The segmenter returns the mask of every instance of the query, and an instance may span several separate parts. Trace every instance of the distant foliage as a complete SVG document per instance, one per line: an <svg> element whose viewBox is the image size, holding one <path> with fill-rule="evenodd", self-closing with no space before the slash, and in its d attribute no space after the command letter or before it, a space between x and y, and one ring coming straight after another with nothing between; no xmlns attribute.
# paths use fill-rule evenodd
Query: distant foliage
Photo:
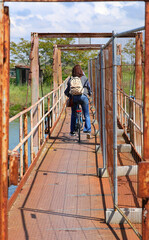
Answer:
<svg viewBox="0 0 149 240"><path fill-rule="evenodd" d="M123 61L126 63L133 64L135 63L135 44L134 40L131 39L127 42L129 43L126 43L122 51L123 55L124 53L123 57Z"/></svg>
<svg viewBox="0 0 149 240"><path fill-rule="evenodd" d="M51 38L53 39L40 39L39 42L39 51L40 67L43 71L43 82L49 84L53 83L52 82L53 74L52 70L53 60L53 45L62 44L73 44L75 43L75 39L71 38L60 38L56 39ZM64 79L69 75L71 74L72 67L77 64L81 65L83 70L87 73L88 64L88 60L91 58L95 57L97 55L97 51L62 51L61 56L62 65L63 79ZM30 41L20 38L20 39L19 43L11 42L10 47L10 52L11 54L10 59L10 63L11 67L13 67L17 64L21 64L28 65L30 64L29 54L30 55L31 44Z"/></svg>

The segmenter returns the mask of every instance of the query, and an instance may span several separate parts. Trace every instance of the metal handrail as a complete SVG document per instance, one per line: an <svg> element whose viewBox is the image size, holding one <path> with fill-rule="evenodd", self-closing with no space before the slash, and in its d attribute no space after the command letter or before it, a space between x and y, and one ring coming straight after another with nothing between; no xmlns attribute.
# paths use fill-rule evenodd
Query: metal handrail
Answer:
<svg viewBox="0 0 149 240"><path fill-rule="evenodd" d="M45 120L47 117L48 125L48 131L50 135L50 128L52 128L59 117L63 109L64 105L66 101L65 100L64 90L66 86L69 76L63 83L54 90L47 94L30 107L26 109L14 116L14 117L10 118L9 123L11 123L17 119L19 119L19 143L12 149L14 150L8 150L10 157L10 161L14 162L13 156L16 156L16 152L17 154L18 161L20 162L20 167L18 167L18 176L16 175L16 179L17 179L19 175L21 180L26 171L25 167L26 165L28 169L28 158L29 160L28 153L28 148L29 138L31 139L30 144L30 162L32 163L38 152L34 152L34 145L33 147L34 135L35 131L39 131L37 136L38 140L37 147L39 152L41 148L45 142L46 141L45 136ZM33 126L33 114L35 110L38 117L38 122L36 122ZM31 128L29 133L28 134L27 123L27 119L30 112L30 122ZM48 109L47 110L45 114L45 100L47 100ZM50 106L50 100L52 96L52 106Z"/></svg>
<svg viewBox="0 0 149 240"><path fill-rule="evenodd" d="M44 96L34 104L32 105L28 108L20 112L14 116L9 119L9 123L13 122L15 120L20 117L20 116L25 114L34 108L40 103L44 100L42 99L44 99L48 97L54 93L61 88L62 85L66 83L64 82L67 82L67 81L69 77L60 85L55 89L53 90L49 93Z"/></svg>

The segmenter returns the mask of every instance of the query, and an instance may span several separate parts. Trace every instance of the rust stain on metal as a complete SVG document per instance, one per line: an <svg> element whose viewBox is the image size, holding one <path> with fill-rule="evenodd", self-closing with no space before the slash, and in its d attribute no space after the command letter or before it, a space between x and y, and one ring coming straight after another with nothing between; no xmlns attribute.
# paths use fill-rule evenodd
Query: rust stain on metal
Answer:
<svg viewBox="0 0 149 240"><path fill-rule="evenodd" d="M144 88L144 143L143 156L144 160L149 159L149 149L148 145L149 141L149 113L148 115L149 107L149 4L147 1L146 6L146 18L145 35L145 41L146 45L145 50L145 71Z"/></svg>
<svg viewBox="0 0 149 240"><path fill-rule="evenodd" d="M112 33L38 33L39 38L89 38L87 37L96 38L108 38L112 37Z"/></svg>
<svg viewBox="0 0 149 240"><path fill-rule="evenodd" d="M149 141L149 113L148 115L149 109L149 2L146 2L145 7L145 70L144 89L144 124L143 122L144 127L144 131L143 140L144 144L143 151L143 159L148 162L149 162L149 149L148 145ZM142 239L144 240L148 240L149 238L149 198L144 199L143 197L142 208ZM148 174L147 177L148 179Z"/></svg>
<svg viewBox="0 0 149 240"><path fill-rule="evenodd" d="M3 215L1 214L4 214L3 207L3 187L2 170L3 172L2 165L2 94L3 76L3 68L4 50L4 46L3 48L4 42L4 6L2 2L0 4L0 214L0 239L2 239L3 231L5 227L3 224Z"/></svg>
<svg viewBox="0 0 149 240"><path fill-rule="evenodd" d="M149 162L140 162L138 165L138 196L142 198L149 198Z"/></svg>
<svg viewBox="0 0 149 240"><path fill-rule="evenodd" d="M97 50L97 51L101 48L99 47L81 47L83 48L79 47L81 48L61 48L61 51L86 51Z"/></svg>
<svg viewBox="0 0 149 240"><path fill-rule="evenodd" d="M142 64L143 58L142 60L143 44L143 34L141 33L137 33L136 38L136 51L135 68L135 77L136 75L135 84L135 97L137 102L141 104L142 104ZM140 154L141 151L141 148L142 136L140 132L139 132L137 128L134 128L135 134L134 143L136 147ZM141 127L142 112L140 111L140 107L137 105L135 105L135 121L137 124L137 125Z"/></svg>
<svg viewBox="0 0 149 240"><path fill-rule="evenodd" d="M31 79L32 99L32 105L36 103L38 101L39 97L39 55L38 51L39 43L38 33L32 33L31 36L31 71ZM33 147L35 154L37 154L38 148L38 132L35 132L34 136L33 137ZM36 106L33 111L33 126L35 126L37 124L38 120L38 110Z"/></svg>
<svg viewBox="0 0 149 240"><path fill-rule="evenodd" d="M0 4L0 214L0 239L8 239L8 226L7 212L8 190L8 148L9 130L8 132L9 124L9 53L10 37L10 33L9 8L4 6L2 2Z"/></svg>
<svg viewBox="0 0 149 240"><path fill-rule="evenodd" d="M20 157L19 152L12 152L10 156L9 157L9 185L18 185L18 179L19 175L18 177L19 160Z"/></svg>
<svg viewBox="0 0 149 240"><path fill-rule="evenodd" d="M103 2L103 0L7 0L4 2ZM118 1L122 2L125 2L126 0L108 0L104 0L104 2L109 2L107 1L112 2ZM127 0L127 1L134 2L132 1L137 1L139 2L144 1L142 0ZM146 2L149 0L144 0Z"/></svg>
<svg viewBox="0 0 149 240"><path fill-rule="evenodd" d="M60 48L69 48L74 47L72 48L77 48L82 47L80 48L91 47L98 47L98 48L102 47L102 44L65 44L67 45L62 44L58 44L57 47Z"/></svg>
<svg viewBox="0 0 149 240"><path fill-rule="evenodd" d="M28 139L24 144L24 163L25 173L27 171L28 167ZM26 137L28 133L27 117L27 113L25 113L24 116L23 125L24 137Z"/></svg>

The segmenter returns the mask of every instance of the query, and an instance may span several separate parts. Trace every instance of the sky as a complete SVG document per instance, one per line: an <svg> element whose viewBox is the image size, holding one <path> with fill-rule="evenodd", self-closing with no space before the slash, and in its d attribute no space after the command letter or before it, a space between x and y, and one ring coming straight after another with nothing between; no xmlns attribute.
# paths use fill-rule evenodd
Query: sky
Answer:
<svg viewBox="0 0 149 240"><path fill-rule="evenodd" d="M47 3L43 2L39 3L18 3L20 2L8 3L6 1L5 6L9 6L11 26L11 41L18 42L21 37L25 39L30 40L31 32L43 32L47 33L50 32L52 33L57 32L61 33L70 32L112 32L113 30L117 33L136 28L141 27L145 25L145 2L89 2L57 3L51 2Z"/></svg>

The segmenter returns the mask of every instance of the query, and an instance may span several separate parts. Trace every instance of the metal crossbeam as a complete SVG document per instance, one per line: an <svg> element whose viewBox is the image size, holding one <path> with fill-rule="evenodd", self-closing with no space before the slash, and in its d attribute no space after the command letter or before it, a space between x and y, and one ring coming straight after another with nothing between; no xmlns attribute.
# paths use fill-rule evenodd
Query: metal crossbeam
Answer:
<svg viewBox="0 0 149 240"><path fill-rule="evenodd" d="M60 48L64 48L73 47L77 48L82 47L80 48L88 47L92 47L96 48L97 47L98 48L102 46L102 44L65 44L67 45L62 44L58 44L57 47Z"/></svg>
<svg viewBox="0 0 149 240"><path fill-rule="evenodd" d="M110 38L112 37L112 33L38 33L39 38L90 38L88 37L93 38Z"/></svg>
<svg viewBox="0 0 149 240"><path fill-rule="evenodd" d="M84 51L85 49L85 51L96 50L98 51L100 48L99 46L98 48L92 47L87 48L89 47L84 48L86 47L82 48L62 48L59 50L64 51L80 51L80 50Z"/></svg>
<svg viewBox="0 0 149 240"><path fill-rule="evenodd" d="M125 0L8 0L3 2L114 2L116 1L121 2L125 2L126 0ZM128 1L132 2L135 1L142 2L146 2L149 0L127 0Z"/></svg>

